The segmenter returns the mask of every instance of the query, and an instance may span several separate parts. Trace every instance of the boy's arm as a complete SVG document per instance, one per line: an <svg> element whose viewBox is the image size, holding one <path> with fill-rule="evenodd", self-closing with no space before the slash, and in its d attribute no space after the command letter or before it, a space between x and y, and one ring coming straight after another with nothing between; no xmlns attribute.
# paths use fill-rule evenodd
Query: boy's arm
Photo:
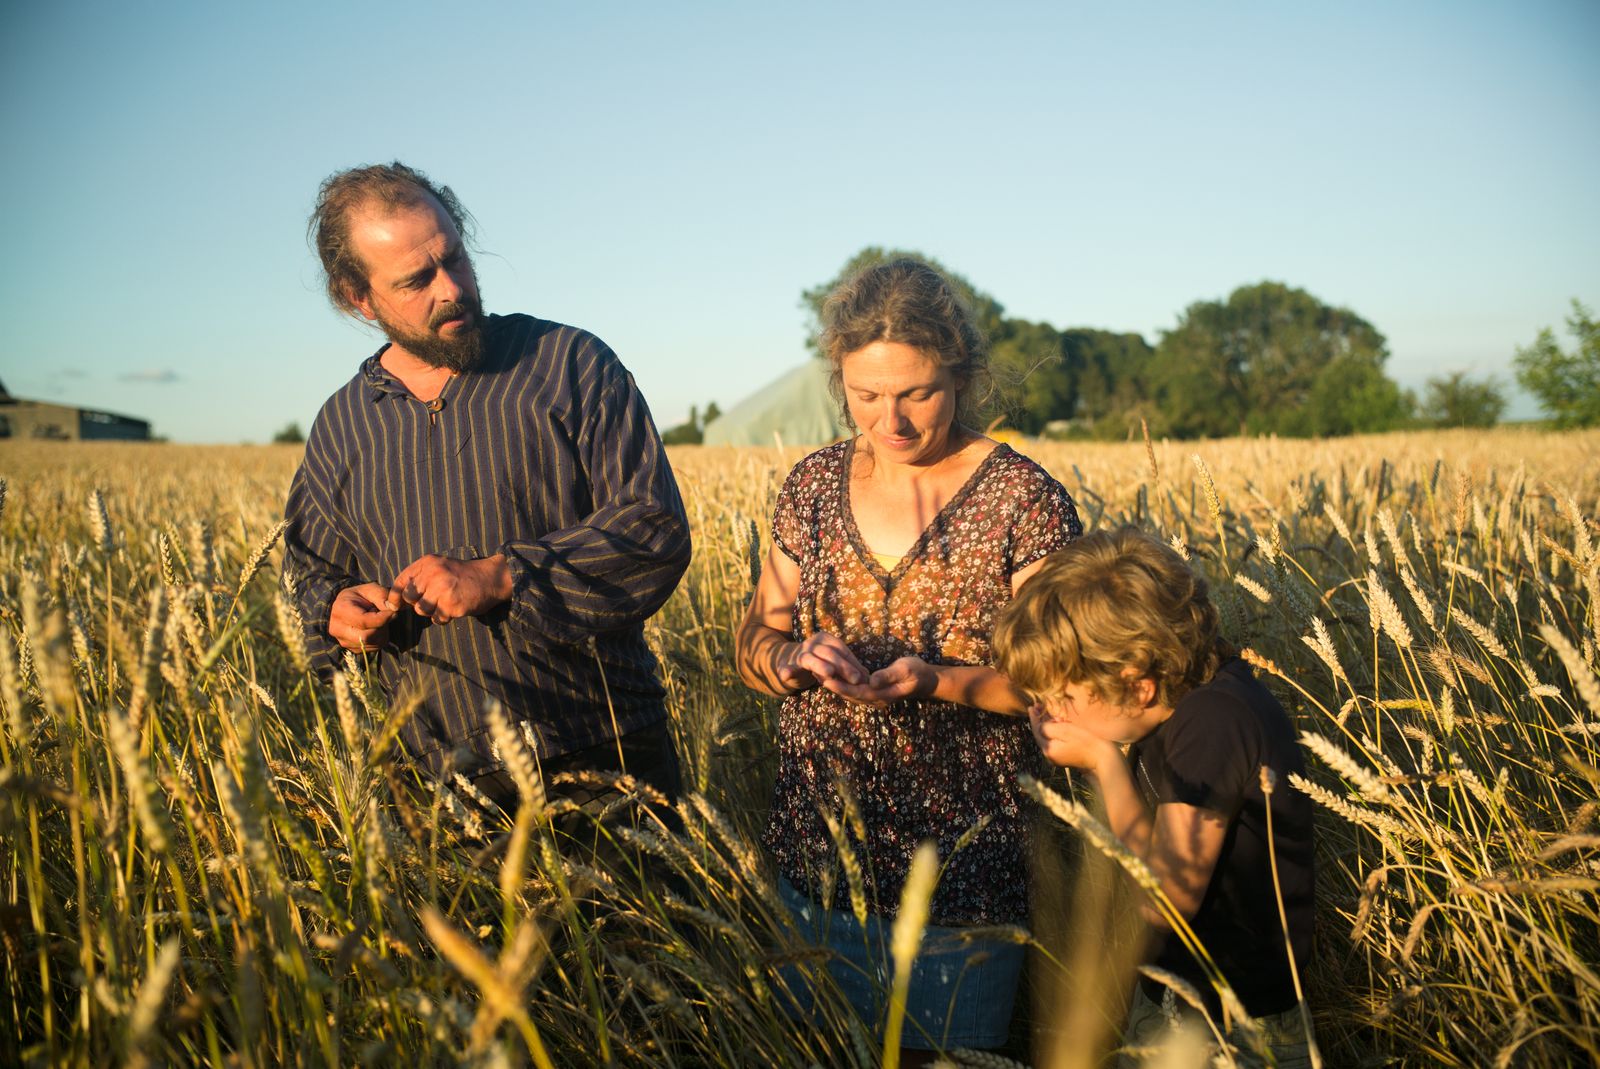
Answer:
<svg viewBox="0 0 1600 1069"><path fill-rule="evenodd" d="M1219 813L1183 803L1164 803L1157 806L1153 818L1139 792L1125 756L1113 745L1092 770L1102 793L1111 829L1121 841L1150 867L1167 898L1183 917L1192 919L1202 903L1226 835L1227 822ZM1144 914L1153 923L1164 923L1159 911L1146 905Z"/></svg>
<svg viewBox="0 0 1600 1069"><path fill-rule="evenodd" d="M1182 803L1164 803L1157 806L1154 819L1155 831L1147 861L1159 880L1164 892L1177 910L1187 919L1193 918L1203 901L1226 836L1227 822L1218 812Z"/></svg>
<svg viewBox="0 0 1600 1069"><path fill-rule="evenodd" d="M1227 821L1220 813L1183 803L1162 803L1152 814L1139 791L1127 759L1119 746L1087 732L1071 722L1051 719L1036 707L1030 710L1036 738L1046 757L1056 764L1086 769L1093 773L1102 795L1110 828L1120 841L1149 866L1172 905L1186 918L1194 916L1203 900L1226 835ZM1144 913L1151 922L1165 925L1159 912L1147 906Z"/></svg>

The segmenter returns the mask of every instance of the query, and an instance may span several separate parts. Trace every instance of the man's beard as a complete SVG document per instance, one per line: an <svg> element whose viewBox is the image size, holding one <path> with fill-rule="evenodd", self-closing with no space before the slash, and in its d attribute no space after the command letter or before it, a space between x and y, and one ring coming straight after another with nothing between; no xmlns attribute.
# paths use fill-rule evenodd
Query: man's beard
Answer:
<svg viewBox="0 0 1600 1069"><path fill-rule="evenodd" d="M483 354L483 315L480 300L469 302L453 302L442 306L431 316L427 333L412 334L385 319L380 312L376 317L378 324L393 343L432 367L461 372L473 370L480 364ZM443 323L470 315L472 323L450 339L434 333Z"/></svg>

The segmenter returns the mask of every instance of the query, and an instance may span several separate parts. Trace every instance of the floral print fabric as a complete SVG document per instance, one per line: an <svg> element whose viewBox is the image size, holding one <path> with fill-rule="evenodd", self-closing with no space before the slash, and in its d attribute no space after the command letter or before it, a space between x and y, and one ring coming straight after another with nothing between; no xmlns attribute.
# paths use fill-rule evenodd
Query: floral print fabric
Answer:
<svg viewBox="0 0 1600 1069"><path fill-rule="evenodd" d="M880 709L851 702L818 687L785 699L779 718L779 761L774 800L764 840L786 879L820 901L839 860L834 835L845 836L860 866L870 911L893 916L913 853L921 840L934 840L944 867L932 904L932 923L943 925L1013 924L1027 917L1026 822L1016 774L1034 768L1039 759L1026 721L951 703L915 700ZM941 665L992 665L989 639L997 611L1011 599L1011 575L1081 534L1081 524L1068 492L1039 466L1003 444L994 448L891 572L881 566L861 539L849 505L853 441L814 452L793 468L778 495L773 525L775 545L801 567L791 633L797 641L820 629L841 637L870 672L908 654ZM847 879L838 878L829 907L850 909ZM956 841L984 820L989 822L957 852ZM859 823L853 819L845 798L859 806Z"/></svg>

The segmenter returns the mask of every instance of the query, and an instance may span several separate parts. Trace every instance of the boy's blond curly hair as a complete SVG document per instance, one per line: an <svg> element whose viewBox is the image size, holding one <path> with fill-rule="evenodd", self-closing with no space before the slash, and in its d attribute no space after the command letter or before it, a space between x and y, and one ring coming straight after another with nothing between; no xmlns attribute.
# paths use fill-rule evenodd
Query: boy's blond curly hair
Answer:
<svg viewBox="0 0 1600 1069"><path fill-rule="evenodd" d="M1206 584L1172 548L1134 527L1090 533L1051 555L999 617L991 644L1000 670L1025 691L1041 696L1059 692L1065 683L1083 684L1102 700L1119 706L1130 703L1133 682L1148 677L1156 684L1156 702L1170 708L1213 675L1227 651L1219 636L1217 612L1209 600Z"/></svg>

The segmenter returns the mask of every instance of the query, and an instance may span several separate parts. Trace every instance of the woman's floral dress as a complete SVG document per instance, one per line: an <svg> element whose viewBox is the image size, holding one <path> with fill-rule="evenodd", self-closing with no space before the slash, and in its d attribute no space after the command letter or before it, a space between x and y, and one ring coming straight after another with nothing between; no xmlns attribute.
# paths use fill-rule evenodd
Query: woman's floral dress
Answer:
<svg viewBox="0 0 1600 1069"><path fill-rule="evenodd" d="M945 865L932 904L932 923L949 926L1015 923L1027 918L1026 820L1016 774L1038 767L1028 721L951 703L915 699L880 708L853 703L819 687L784 699L779 721L779 768L765 842L786 879L821 902L838 857L834 835L846 836L862 871L870 911L893 916L914 851L922 840L934 840ZM791 631L797 641L821 629L842 638L870 672L908 654L942 665L993 665L989 639L997 612L1012 598L1011 575L1081 534L1081 524L1068 492L1039 466L1003 444L993 449L891 572L883 570L859 535L849 503L853 441L818 450L795 466L777 495L773 540L801 569ZM848 881L838 877L830 907L849 910ZM985 818L990 822L957 852L956 841ZM859 806L859 823L852 818L848 797Z"/></svg>

